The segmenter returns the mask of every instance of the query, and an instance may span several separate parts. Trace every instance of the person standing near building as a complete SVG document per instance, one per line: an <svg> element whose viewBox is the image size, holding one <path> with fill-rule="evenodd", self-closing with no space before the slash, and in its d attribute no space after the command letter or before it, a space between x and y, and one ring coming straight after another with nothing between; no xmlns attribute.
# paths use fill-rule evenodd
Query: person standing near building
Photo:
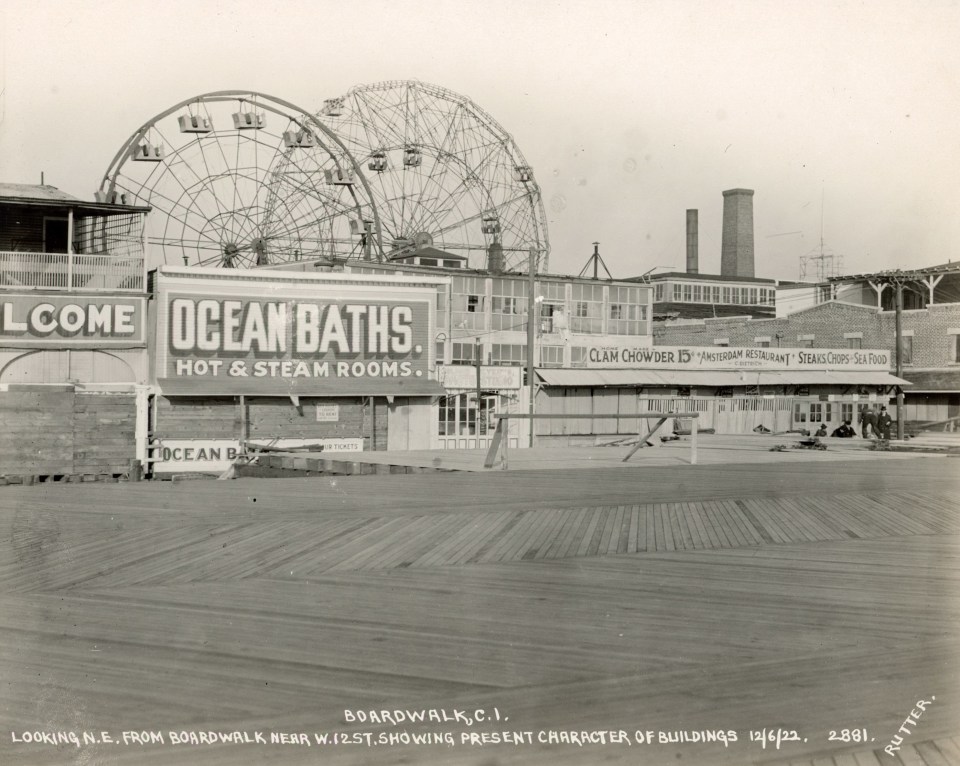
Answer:
<svg viewBox="0 0 960 766"><path fill-rule="evenodd" d="M879 437L882 439L889 440L891 433L892 418L887 410L885 406L881 406L879 415L877 417L876 427L879 432Z"/></svg>
<svg viewBox="0 0 960 766"><path fill-rule="evenodd" d="M860 422L862 425L862 434L863 438L870 438L869 434L872 429L873 435L877 435L877 416L872 407L869 406L861 412Z"/></svg>

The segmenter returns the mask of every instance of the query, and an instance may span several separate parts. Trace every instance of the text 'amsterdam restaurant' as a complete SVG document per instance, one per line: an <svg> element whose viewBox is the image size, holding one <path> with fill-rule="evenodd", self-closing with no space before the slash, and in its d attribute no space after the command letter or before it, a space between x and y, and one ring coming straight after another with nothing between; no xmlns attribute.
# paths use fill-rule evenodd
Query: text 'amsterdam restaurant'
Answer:
<svg viewBox="0 0 960 766"><path fill-rule="evenodd" d="M848 419L855 425L862 410L888 404L895 397L897 388L910 383L891 374L889 350L818 349L800 348L668 347L636 348L622 347L591 348L583 368L536 370L541 386L537 399L538 413L590 415L594 418L578 420L550 419L538 424L539 445L555 441L575 442L569 437L579 433L582 441L600 443L602 434L636 433L635 421L607 418L603 415L628 415L637 412L698 412L698 427L728 434L749 433L759 429L777 432L799 429L815 430L822 422L832 430Z"/></svg>

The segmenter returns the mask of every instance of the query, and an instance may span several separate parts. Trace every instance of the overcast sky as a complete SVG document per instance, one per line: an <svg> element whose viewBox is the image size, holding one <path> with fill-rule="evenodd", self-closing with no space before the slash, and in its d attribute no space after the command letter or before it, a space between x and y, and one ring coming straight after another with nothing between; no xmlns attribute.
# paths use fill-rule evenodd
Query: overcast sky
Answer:
<svg viewBox="0 0 960 766"><path fill-rule="evenodd" d="M599 239L602 256L616 278L663 266L685 268L685 209L699 208L701 273L719 273L723 189L754 188L756 276L795 280L800 256L819 251L821 226L827 250L844 257L844 273L937 264L960 256L960 2L937 1L723 0L458 1L286 0L150 0L3 0L3 121L0 125L0 182L38 183L43 170L48 183L89 200L114 154L137 127L180 100L209 91L231 89L262 91L312 111L357 84L414 78L465 94L510 131L537 175L549 221L551 272L578 273Z"/></svg>

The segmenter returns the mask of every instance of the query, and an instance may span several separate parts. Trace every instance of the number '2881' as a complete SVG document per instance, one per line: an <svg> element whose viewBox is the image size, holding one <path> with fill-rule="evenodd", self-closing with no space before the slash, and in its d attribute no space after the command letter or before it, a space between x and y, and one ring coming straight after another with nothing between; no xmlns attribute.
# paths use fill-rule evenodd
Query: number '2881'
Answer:
<svg viewBox="0 0 960 766"><path fill-rule="evenodd" d="M864 727L863 729L852 729L830 730L828 741L837 741L847 743L857 743L869 741L867 731Z"/></svg>

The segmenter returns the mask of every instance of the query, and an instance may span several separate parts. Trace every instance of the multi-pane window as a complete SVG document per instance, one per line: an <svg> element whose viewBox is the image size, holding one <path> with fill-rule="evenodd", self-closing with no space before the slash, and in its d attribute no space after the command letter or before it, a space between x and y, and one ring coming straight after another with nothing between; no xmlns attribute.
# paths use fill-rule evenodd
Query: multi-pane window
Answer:
<svg viewBox="0 0 960 766"><path fill-rule="evenodd" d="M672 286L673 290L672 289L673 296L672 298L674 302L680 302L682 299L682 285L674 283Z"/></svg>
<svg viewBox="0 0 960 766"><path fill-rule="evenodd" d="M553 321L554 314L559 308L556 304L541 302L539 308L539 325L537 329L540 334L556 332Z"/></svg>
<svg viewBox="0 0 960 766"><path fill-rule="evenodd" d="M846 338L846 348L855 349L862 349L862 338L858 337L850 337Z"/></svg>
<svg viewBox="0 0 960 766"><path fill-rule="evenodd" d="M608 333L613 334L638 335L641 331L641 324L646 318L645 312L646 306L640 304L641 288L611 286L608 293L610 302L609 313Z"/></svg>
<svg viewBox="0 0 960 766"><path fill-rule="evenodd" d="M527 349L526 345L520 344L501 344L493 343L491 350L491 364L504 366L511 365L525 364L527 357L526 353Z"/></svg>
<svg viewBox="0 0 960 766"><path fill-rule="evenodd" d="M810 418L810 422L818 424L830 422L832 418L832 403L812 402L809 404Z"/></svg>
<svg viewBox="0 0 960 766"><path fill-rule="evenodd" d="M576 312L571 323L571 331L585 333L594 333L598 334L603 332L603 289L602 285L578 284L572 284L572 298Z"/></svg>
<svg viewBox="0 0 960 766"><path fill-rule="evenodd" d="M544 367L562 367L563 363L564 350L563 346L548 345L540 346L540 365Z"/></svg>
<svg viewBox="0 0 960 766"><path fill-rule="evenodd" d="M508 314L515 315L519 313L517 301L517 297L504 297L494 296L492 299L492 312L497 313Z"/></svg>
<svg viewBox="0 0 960 766"><path fill-rule="evenodd" d="M749 288L749 303L752 305L756 305L758 300L758 288Z"/></svg>
<svg viewBox="0 0 960 766"><path fill-rule="evenodd" d="M462 343L452 342L451 364L456 365L471 365L475 363L476 359L476 344L472 343Z"/></svg>
<svg viewBox="0 0 960 766"><path fill-rule="evenodd" d="M712 289L712 303L720 303L721 297L720 299L721 290L720 286L712 286L711 291Z"/></svg>
<svg viewBox="0 0 960 766"><path fill-rule="evenodd" d="M853 403L841 403L841 419L844 423L848 421L853 422Z"/></svg>
<svg viewBox="0 0 960 766"><path fill-rule="evenodd" d="M693 295L692 300L698 303L702 301L702 291L703 289L701 285L698 284L693 286Z"/></svg>
<svg viewBox="0 0 960 766"><path fill-rule="evenodd" d="M584 367L587 365L588 351L587 347L573 346L571 348L571 367Z"/></svg>
<svg viewBox="0 0 960 766"><path fill-rule="evenodd" d="M722 287L722 302L725 304L729 304L732 302L731 295L731 289L728 287Z"/></svg>
<svg viewBox="0 0 960 766"><path fill-rule="evenodd" d="M545 281L540 283L538 287L542 300L540 304L540 332L556 332L558 328L553 317L565 313L566 303L566 285L562 282Z"/></svg>
<svg viewBox="0 0 960 766"><path fill-rule="evenodd" d="M437 288L437 330L445 330L448 326L448 314L447 291L447 286L444 285Z"/></svg>
<svg viewBox="0 0 960 766"><path fill-rule="evenodd" d="M519 316L527 313L529 287L523 280L509 279L494 279L492 287L493 292L491 300L492 322L492 330L525 330L525 321Z"/></svg>
<svg viewBox="0 0 960 766"><path fill-rule="evenodd" d="M683 302L692 302L692 285L688 284L683 284Z"/></svg>
<svg viewBox="0 0 960 766"><path fill-rule="evenodd" d="M496 410L496 396L482 396L479 414L476 404L477 400L475 392L466 392L442 398L439 403L439 417L438 430L440 436L471 435L486 435L492 431L495 425L493 416Z"/></svg>
<svg viewBox="0 0 960 766"><path fill-rule="evenodd" d="M793 419L795 423L805 423L807 420L807 413L803 405L799 403L795 403L794 408L794 417Z"/></svg>
<svg viewBox="0 0 960 766"><path fill-rule="evenodd" d="M901 340L902 343L901 348L901 364L913 364L913 336L903 336Z"/></svg>
<svg viewBox="0 0 960 766"><path fill-rule="evenodd" d="M452 327L459 329L485 329L485 309L484 305L485 283L483 278L458 276L452 279L451 311Z"/></svg>

